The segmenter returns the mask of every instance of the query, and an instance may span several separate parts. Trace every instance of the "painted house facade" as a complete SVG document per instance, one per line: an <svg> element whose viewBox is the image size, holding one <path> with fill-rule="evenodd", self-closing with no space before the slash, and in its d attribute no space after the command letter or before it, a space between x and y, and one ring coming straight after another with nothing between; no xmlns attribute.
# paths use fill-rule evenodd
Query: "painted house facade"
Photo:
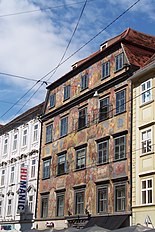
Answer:
<svg viewBox="0 0 155 232"><path fill-rule="evenodd" d="M155 181L155 124L155 67L155 57L153 56L145 66L141 69L135 73L131 79L133 83L133 140L132 145L133 149L132 154L132 178L133 182L132 189L132 200L133 222L135 224L139 223L144 224L150 227L155 227L155 187L154 189Z"/></svg>
<svg viewBox="0 0 155 232"><path fill-rule="evenodd" d="M8 123L4 125L0 128L0 223L1 229L7 230L11 230L15 229L19 231L22 231L26 229L30 229L33 225L34 220L35 216L36 198L37 188L37 180L39 157L40 136L41 130L41 124L38 117L42 114L43 104L39 104L19 116ZM21 178L22 177L21 168L24 170L25 179ZM24 180L26 181L24 185L20 185L20 181Z"/></svg>
<svg viewBox="0 0 155 232"><path fill-rule="evenodd" d="M136 70L143 66L146 61L152 56L155 50L155 37L138 32L129 28L121 34L107 41L100 46L100 50L85 59L74 64L71 71L47 87L47 93L44 111L42 119L43 124L39 176L39 182L36 223L38 228L45 228L51 225L58 229L70 226L83 227L87 222L90 226L95 224L103 227L109 229L119 228L130 224L131 210L131 108L131 83L128 79L132 74Z"/></svg>

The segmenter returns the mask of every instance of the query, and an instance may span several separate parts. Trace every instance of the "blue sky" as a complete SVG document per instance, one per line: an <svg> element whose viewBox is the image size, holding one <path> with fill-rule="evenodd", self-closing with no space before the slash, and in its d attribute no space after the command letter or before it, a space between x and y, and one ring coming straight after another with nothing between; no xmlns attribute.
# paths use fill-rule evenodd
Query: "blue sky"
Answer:
<svg viewBox="0 0 155 232"><path fill-rule="evenodd" d="M41 102L45 99L47 85L35 82L57 66L64 52L73 32L85 1L86 0L0 0L0 45L1 49L0 56L0 73L12 74L32 79L31 81L0 74L0 123L4 124L23 112ZM50 79L50 74L42 80L46 81L49 77L51 82L59 78L71 69L71 65L80 59L82 59L99 49L100 44L106 40L120 33L129 27L142 32L155 35L155 0L141 0L129 11L104 31L91 42L59 67L54 75ZM66 54L65 59L71 55L110 23L137 0L88 0L75 34L69 47Z"/></svg>

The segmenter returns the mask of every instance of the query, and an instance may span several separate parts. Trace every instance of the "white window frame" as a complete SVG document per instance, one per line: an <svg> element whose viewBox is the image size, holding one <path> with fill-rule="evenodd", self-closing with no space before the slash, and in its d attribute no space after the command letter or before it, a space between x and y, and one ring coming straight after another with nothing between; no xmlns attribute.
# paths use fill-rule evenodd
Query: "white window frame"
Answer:
<svg viewBox="0 0 155 232"><path fill-rule="evenodd" d="M22 144L23 147L27 146L27 139L28 133L28 129L24 129L23 131ZM26 133L25 134L25 132L26 132Z"/></svg>
<svg viewBox="0 0 155 232"><path fill-rule="evenodd" d="M4 138L4 144L3 151L3 155L6 155L8 151L8 138Z"/></svg>
<svg viewBox="0 0 155 232"><path fill-rule="evenodd" d="M15 166L11 166L10 169L10 184L13 184L15 180ZM13 168L13 169L12 170L12 168Z"/></svg>
<svg viewBox="0 0 155 232"><path fill-rule="evenodd" d="M141 104L144 104L152 100L152 79L150 79L142 83L140 87L141 89ZM148 83L150 83L149 87L148 84Z"/></svg>
<svg viewBox="0 0 155 232"><path fill-rule="evenodd" d="M13 150L17 150L17 144L18 138L18 134L14 134L13 145Z"/></svg>
<svg viewBox="0 0 155 232"><path fill-rule="evenodd" d="M3 201L4 200L0 199L0 217L2 217L3 213Z"/></svg>
<svg viewBox="0 0 155 232"><path fill-rule="evenodd" d="M7 170L3 169L1 171L1 186L4 186L5 184L5 171ZM3 172L4 170L4 174Z"/></svg>
<svg viewBox="0 0 155 232"><path fill-rule="evenodd" d="M148 127L150 128L147 128L141 131L141 153L142 155L152 152L152 140L153 142L152 137L152 128ZM146 149L146 152L143 151L144 147ZM144 137L146 133L146 138L143 137L143 135ZM150 137L148 136L149 134L150 131ZM146 143L145 146L144 145L144 143ZM151 145L151 150L150 148Z"/></svg>
<svg viewBox="0 0 155 232"><path fill-rule="evenodd" d="M149 178L141 180L141 204L144 205L149 205L153 204L154 201L153 196L154 191L153 188L153 178ZM151 196L152 194L152 202L147 201L149 200L149 199L148 195L149 197L149 191L153 192L152 193ZM147 195L145 195L146 199L146 201L144 204L143 201L143 193ZM148 187L148 182L151 181L152 183L152 187ZM144 183L142 182L146 182L146 188L143 188L142 184Z"/></svg>
<svg viewBox="0 0 155 232"><path fill-rule="evenodd" d="M32 159L31 162L31 178L35 178L36 166L36 159Z"/></svg>
<svg viewBox="0 0 155 232"><path fill-rule="evenodd" d="M34 124L33 129L33 142L34 142L38 141L38 137L39 133L38 134L39 130L39 124ZM37 127L37 128L36 129L36 127Z"/></svg>
<svg viewBox="0 0 155 232"><path fill-rule="evenodd" d="M34 196L33 195L29 195L28 198L28 203L29 209L32 213L33 211L33 206ZM30 199L31 198L33 199Z"/></svg>
<svg viewBox="0 0 155 232"><path fill-rule="evenodd" d="M13 215L12 214L12 203L13 199L12 198L8 198L7 205L7 216ZM10 202L11 202L11 203L10 204Z"/></svg>

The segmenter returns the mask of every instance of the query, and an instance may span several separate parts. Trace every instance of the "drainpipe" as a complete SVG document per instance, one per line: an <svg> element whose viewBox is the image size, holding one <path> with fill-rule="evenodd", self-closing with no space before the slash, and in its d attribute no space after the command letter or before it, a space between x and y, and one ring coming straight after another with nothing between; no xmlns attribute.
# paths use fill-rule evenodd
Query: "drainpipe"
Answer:
<svg viewBox="0 0 155 232"><path fill-rule="evenodd" d="M39 181L39 175L40 165L41 155L41 151L42 137L42 121L40 117L38 117L38 121L39 120L41 124L40 137L39 152L38 167L37 182L37 187L36 196L36 200L35 215L35 220L37 218L37 214L38 202L38 195Z"/></svg>

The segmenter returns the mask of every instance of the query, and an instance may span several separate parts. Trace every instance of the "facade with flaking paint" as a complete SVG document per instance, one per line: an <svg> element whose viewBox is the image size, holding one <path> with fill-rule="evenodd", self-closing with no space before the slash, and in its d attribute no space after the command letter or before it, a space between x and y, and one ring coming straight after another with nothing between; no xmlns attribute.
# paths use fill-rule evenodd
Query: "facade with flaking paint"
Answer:
<svg viewBox="0 0 155 232"><path fill-rule="evenodd" d="M136 70L143 66L146 61L152 56L155 50L155 37L138 32L129 28L119 35L107 41L101 45L100 50L93 54L89 57L73 65L73 69L68 73L47 87L47 93L42 121L42 138L40 159L39 180L36 226L39 228L45 228L49 226L53 226L58 229L70 226L82 227L87 223L90 225L96 224L105 228L111 229L118 228L129 225L131 213L131 117L131 102L132 96L131 83L128 79L132 74Z"/></svg>

